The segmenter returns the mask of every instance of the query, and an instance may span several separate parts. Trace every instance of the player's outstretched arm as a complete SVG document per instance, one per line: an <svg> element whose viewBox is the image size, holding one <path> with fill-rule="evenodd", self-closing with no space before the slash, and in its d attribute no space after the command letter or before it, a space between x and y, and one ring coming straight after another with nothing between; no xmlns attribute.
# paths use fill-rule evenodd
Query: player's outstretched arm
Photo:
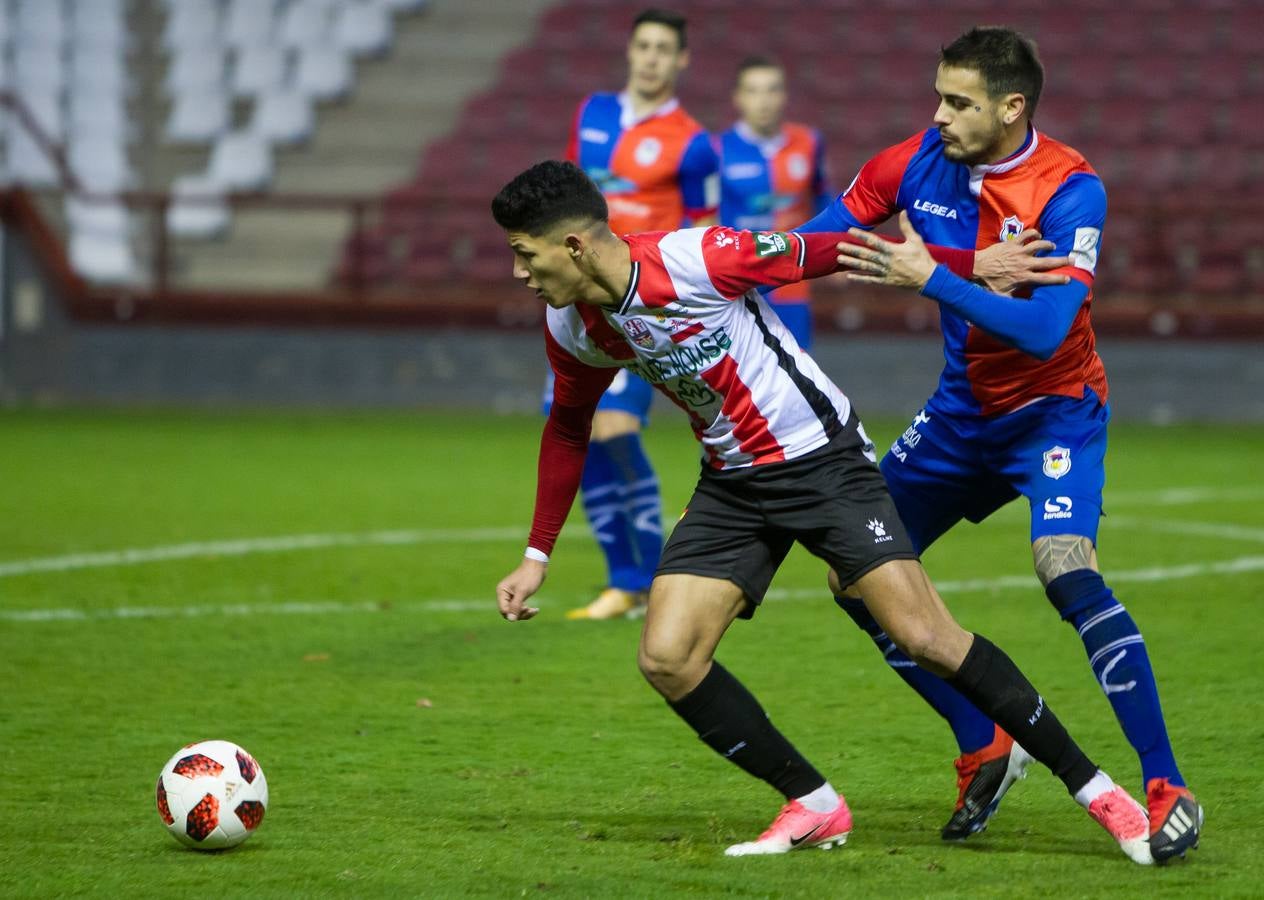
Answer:
<svg viewBox="0 0 1264 900"><path fill-rule="evenodd" d="M539 610L526 604L527 600L537 592L543 583L547 574L548 563L525 557L518 567L498 583L496 591L500 613L508 621L525 621L535 616Z"/></svg>
<svg viewBox="0 0 1264 900"><path fill-rule="evenodd" d="M846 257L852 267L861 271L848 274L848 278L859 281L915 289L1004 342L1042 360L1051 357L1065 338L1076 314L1088 293L1088 286L1080 281L1037 287L1027 301L998 295L961 278L936 265L906 214L901 213L900 226L905 238L904 243L886 243L880 238L855 229L850 233L866 246L858 249L840 244L840 259Z"/></svg>

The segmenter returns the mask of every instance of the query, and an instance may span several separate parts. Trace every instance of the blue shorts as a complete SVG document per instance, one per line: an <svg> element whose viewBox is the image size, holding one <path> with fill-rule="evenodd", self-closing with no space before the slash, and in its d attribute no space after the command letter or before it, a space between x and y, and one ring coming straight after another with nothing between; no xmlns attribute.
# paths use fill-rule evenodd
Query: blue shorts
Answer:
<svg viewBox="0 0 1264 900"><path fill-rule="evenodd" d="M597 407L598 412L618 411L627 413L637 417L642 428L648 426L649 414L653 399L653 388L648 382L624 369L620 369L609 387L601 397ZM554 377L551 370L547 374L543 397L542 410L546 416L552 406Z"/></svg>
<svg viewBox="0 0 1264 900"><path fill-rule="evenodd" d="M962 518L977 523L1019 495L1029 499L1031 540L1058 534L1082 535L1095 543L1102 509L1109 404L1102 404L1090 389L1082 399L1049 396L1017 411L994 418L947 416L934 411L921 411L884 457L880 465L902 520L919 554Z"/></svg>

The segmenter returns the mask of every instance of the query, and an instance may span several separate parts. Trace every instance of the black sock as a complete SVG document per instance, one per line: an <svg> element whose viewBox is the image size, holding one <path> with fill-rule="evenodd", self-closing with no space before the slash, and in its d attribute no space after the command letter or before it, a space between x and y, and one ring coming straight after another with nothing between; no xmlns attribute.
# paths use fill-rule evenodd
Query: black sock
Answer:
<svg viewBox="0 0 1264 900"><path fill-rule="evenodd" d="M956 674L947 680L1009 734L1024 748L1062 780L1073 795L1095 775L1097 768L1077 745L1028 680L1005 653L981 635L975 634L972 646Z"/></svg>
<svg viewBox="0 0 1264 900"><path fill-rule="evenodd" d="M714 660L710 670L699 685L681 700L669 703L672 709L697 732L700 739L719 754L770 785L788 798L801 797L824 785L825 780L773 725L758 702L741 683Z"/></svg>

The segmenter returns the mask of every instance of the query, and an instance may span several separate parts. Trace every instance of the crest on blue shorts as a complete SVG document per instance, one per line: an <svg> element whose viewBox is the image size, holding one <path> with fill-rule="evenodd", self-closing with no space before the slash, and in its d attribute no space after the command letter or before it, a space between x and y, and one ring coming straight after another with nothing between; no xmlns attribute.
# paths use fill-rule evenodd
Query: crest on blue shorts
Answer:
<svg viewBox="0 0 1264 900"><path fill-rule="evenodd" d="M1071 467L1071 456L1069 448L1055 446L1043 452L1043 472L1048 478L1059 479L1068 473Z"/></svg>

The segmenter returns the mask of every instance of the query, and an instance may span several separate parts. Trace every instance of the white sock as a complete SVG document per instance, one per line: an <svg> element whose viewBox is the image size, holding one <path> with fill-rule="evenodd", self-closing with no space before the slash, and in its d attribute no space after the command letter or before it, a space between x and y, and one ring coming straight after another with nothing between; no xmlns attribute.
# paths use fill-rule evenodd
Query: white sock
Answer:
<svg viewBox="0 0 1264 900"><path fill-rule="evenodd" d="M828 813L834 811L838 806L840 799L834 788L827 782L820 787L802 797L796 798L798 802L810 811L817 813Z"/></svg>
<svg viewBox="0 0 1264 900"><path fill-rule="evenodd" d="M1086 785L1074 794L1074 798L1080 805L1087 809L1091 803L1102 795L1114 789L1115 785L1111 778L1099 769Z"/></svg>

